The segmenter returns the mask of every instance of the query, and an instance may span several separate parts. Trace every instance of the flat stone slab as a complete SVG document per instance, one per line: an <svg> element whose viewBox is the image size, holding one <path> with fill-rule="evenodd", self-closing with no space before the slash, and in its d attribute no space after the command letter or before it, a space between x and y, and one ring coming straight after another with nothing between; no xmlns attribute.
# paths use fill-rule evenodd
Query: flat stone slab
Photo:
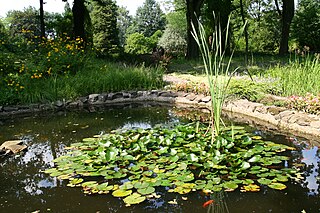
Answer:
<svg viewBox="0 0 320 213"><path fill-rule="evenodd" d="M14 154L15 154L24 150L28 147L27 146L22 144L23 142L20 140L14 140L10 141L7 141L3 143L0 147L0 153L2 153L6 154L12 152Z"/></svg>

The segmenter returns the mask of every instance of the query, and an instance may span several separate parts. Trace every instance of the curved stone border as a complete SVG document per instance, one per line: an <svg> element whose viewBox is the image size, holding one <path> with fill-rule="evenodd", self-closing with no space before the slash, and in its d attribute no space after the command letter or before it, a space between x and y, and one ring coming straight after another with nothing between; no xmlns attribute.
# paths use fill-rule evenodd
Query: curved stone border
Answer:
<svg viewBox="0 0 320 213"><path fill-rule="evenodd" d="M154 102L171 103L177 105L188 107L189 106L198 106L208 108L210 108L211 100L211 96L197 95L192 93L176 92L164 90L153 90L149 91L143 91L121 92L113 93L93 94L80 98L75 101L60 101L50 104L35 104L27 106L4 107L0 106L0 116L12 115L26 113L43 111L51 109L56 110L96 105L103 105L138 102ZM273 129L298 136L306 137L310 138L310 136L315 140L320 141L320 117L318 116L286 109L287 108L272 106L268 106L258 103L250 102L246 100L236 100L231 102L226 103L223 109L226 112L231 113L231 117L240 115L248 119L252 119L259 121L265 125L269 125L273 127Z"/></svg>

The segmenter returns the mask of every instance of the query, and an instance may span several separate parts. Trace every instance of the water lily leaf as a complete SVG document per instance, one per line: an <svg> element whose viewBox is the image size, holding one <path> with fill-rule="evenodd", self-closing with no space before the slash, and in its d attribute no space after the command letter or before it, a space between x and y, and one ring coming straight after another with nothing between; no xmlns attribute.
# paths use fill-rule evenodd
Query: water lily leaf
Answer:
<svg viewBox="0 0 320 213"><path fill-rule="evenodd" d="M241 165L241 169L244 170L248 169L248 167L249 169L251 165L249 164L251 163L246 162L243 162Z"/></svg>
<svg viewBox="0 0 320 213"><path fill-rule="evenodd" d="M161 186L170 187L172 184L173 183L169 180L162 180L161 182Z"/></svg>
<svg viewBox="0 0 320 213"><path fill-rule="evenodd" d="M220 185L214 185L212 189L213 191L218 192L222 190L222 186Z"/></svg>
<svg viewBox="0 0 320 213"><path fill-rule="evenodd" d="M55 168L51 168L46 170L43 172L47 174L55 172L58 170Z"/></svg>
<svg viewBox="0 0 320 213"><path fill-rule="evenodd" d="M196 179L195 184L199 185L206 184L206 181L204 180L197 180Z"/></svg>
<svg viewBox="0 0 320 213"><path fill-rule="evenodd" d="M106 150L106 155L105 155L107 162L116 160L117 156L119 152L119 151L118 149L114 147L111 147Z"/></svg>
<svg viewBox="0 0 320 213"><path fill-rule="evenodd" d="M251 163L258 162L259 162L261 158L261 156L260 155L256 155L254 156L247 161Z"/></svg>
<svg viewBox="0 0 320 213"><path fill-rule="evenodd" d="M85 138L81 140L84 142L94 142L98 140L97 138ZM74 144L73 143L73 145L74 145Z"/></svg>
<svg viewBox="0 0 320 213"><path fill-rule="evenodd" d="M81 178L73 178L75 179L70 179L69 183L75 185L76 185L81 183L85 180Z"/></svg>
<svg viewBox="0 0 320 213"><path fill-rule="evenodd" d="M273 189L280 190L282 190L286 188L286 187L287 186L281 183L272 183L267 186Z"/></svg>
<svg viewBox="0 0 320 213"><path fill-rule="evenodd" d="M275 179L277 181L283 182L287 182L288 181L288 177L286 176L281 175L277 175Z"/></svg>
<svg viewBox="0 0 320 213"><path fill-rule="evenodd" d="M138 204L144 201L145 201L146 197L145 196L141 196L141 195L137 193L134 193L123 199L123 201L127 204L131 205L136 204Z"/></svg>
<svg viewBox="0 0 320 213"><path fill-rule="evenodd" d="M131 194L132 192L132 190L127 190L119 189L117 190L116 190L111 194L115 197L125 197Z"/></svg>
<svg viewBox="0 0 320 213"><path fill-rule="evenodd" d="M128 190L133 188L134 187L131 181L127 182L126 182L118 188L120 188L120 189L124 190Z"/></svg>
<svg viewBox="0 0 320 213"><path fill-rule="evenodd" d="M146 182L138 182L134 184L134 188L138 189L145 188L149 187L150 185L150 183Z"/></svg>
<svg viewBox="0 0 320 213"><path fill-rule="evenodd" d="M85 187L92 188L98 185L99 184L95 181L86 181L88 182L84 182L80 185L85 188Z"/></svg>
<svg viewBox="0 0 320 213"><path fill-rule="evenodd" d="M254 184L248 184L250 185L245 185L241 188L241 192L256 192L260 191L260 187L258 185Z"/></svg>
<svg viewBox="0 0 320 213"><path fill-rule="evenodd" d="M171 170L177 167L177 164L175 163L173 163L165 167L167 170Z"/></svg>
<svg viewBox="0 0 320 213"><path fill-rule="evenodd" d="M59 176L63 174L64 173L59 171L55 170L57 171L52 171L50 174L51 177L55 177Z"/></svg>
<svg viewBox="0 0 320 213"><path fill-rule="evenodd" d="M242 183L246 185L249 185L254 183L254 181L250 179L244 179L246 180L242 180Z"/></svg>
<svg viewBox="0 0 320 213"><path fill-rule="evenodd" d="M153 194L151 193L155 192L155 188L151 186L149 186L145 188L140 188L136 191L139 191L137 192L143 195Z"/></svg>
<svg viewBox="0 0 320 213"><path fill-rule="evenodd" d="M176 155L171 157L170 156L169 161L173 162L177 162L179 159L180 158Z"/></svg>
<svg viewBox="0 0 320 213"><path fill-rule="evenodd" d="M238 188L238 184L236 184L236 183L232 181L228 181L228 182L223 183L223 187L227 189L234 190L237 188Z"/></svg>
<svg viewBox="0 0 320 213"><path fill-rule="evenodd" d="M100 184L96 186L95 185L95 189L96 189L100 191L108 191L113 189L113 186L109 186L107 181L106 183L105 181L105 183Z"/></svg>
<svg viewBox="0 0 320 213"><path fill-rule="evenodd" d="M267 185L271 184L272 182L272 180L265 178L261 178L257 180L260 184Z"/></svg>
<svg viewBox="0 0 320 213"><path fill-rule="evenodd" d="M61 180L66 180L70 178L71 176L71 174L63 174L59 176L56 177Z"/></svg>
<svg viewBox="0 0 320 213"><path fill-rule="evenodd" d="M196 162L200 159L194 154L192 153L188 155L187 158L188 160L194 162Z"/></svg>
<svg viewBox="0 0 320 213"><path fill-rule="evenodd" d="M181 186L179 186L175 188L174 191L175 192L179 193L180 194L186 194L190 192L191 190L191 188L185 188Z"/></svg>
<svg viewBox="0 0 320 213"><path fill-rule="evenodd" d="M216 185L220 184L221 180L221 178L217 177L216 178L212 178L212 180L211 178L212 184Z"/></svg>
<svg viewBox="0 0 320 213"><path fill-rule="evenodd" d="M175 156L177 154L177 150L173 148L171 148L169 154L173 156Z"/></svg>

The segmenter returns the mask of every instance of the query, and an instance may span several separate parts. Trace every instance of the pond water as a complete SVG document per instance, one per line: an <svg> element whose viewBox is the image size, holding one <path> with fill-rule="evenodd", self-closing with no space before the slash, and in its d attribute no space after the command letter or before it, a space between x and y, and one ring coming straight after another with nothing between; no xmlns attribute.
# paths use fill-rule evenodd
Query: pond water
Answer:
<svg viewBox="0 0 320 213"><path fill-rule="evenodd" d="M135 206L125 207L123 201L110 195L85 195L80 188L73 188L67 187L67 181L60 181L42 172L40 172L53 166L52 160L66 152L65 147L84 138L122 127L130 128L135 127L141 127L145 128L152 127L157 124L170 124L180 122L187 122L187 120L178 116L184 113L174 108L146 104L142 105L132 104L113 107L106 107L102 109L94 109L69 112L65 111L13 118L9 117L0 119L0 143L14 139L23 139L29 148L26 152L7 158L0 158L0 212L18 213L23 212L83 212L87 213L94 212L184 212L188 213L207 212L207 209L203 208L201 204L213 198L200 192L194 192L184 196L171 193L165 193L164 189L159 188L157 193L163 196L149 200ZM297 150L290 152L291 160L286 163L290 165L296 164L304 169L305 179L300 183L286 183L288 188L282 191L277 191L264 186L260 192L251 192L243 193L238 190L230 193L223 193L224 201L231 213L257 212L277 212L281 213L294 212L320 212L319 167L320 163L318 147L303 139L267 133L248 126L248 130L260 135L269 140L297 147ZM175 199L179 205L167 203ZM181 197L187 197L186 201Z"/></svg>

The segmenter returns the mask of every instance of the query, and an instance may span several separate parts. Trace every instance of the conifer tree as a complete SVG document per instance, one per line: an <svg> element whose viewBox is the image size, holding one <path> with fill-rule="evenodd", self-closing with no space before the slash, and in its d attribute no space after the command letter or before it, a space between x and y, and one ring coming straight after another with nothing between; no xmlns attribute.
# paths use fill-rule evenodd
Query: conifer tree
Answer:
<svg viewBox="0 0 320 213"><path fill-rule="evenodd" d="M113 56L113 55L118 53L118 49L119 41L117 23L117 6L113 0L101 0L97 1L93 1L93 8L91 14L91 18L93 30L93 44L97 50L98 56L107 57Z"/></svg>

